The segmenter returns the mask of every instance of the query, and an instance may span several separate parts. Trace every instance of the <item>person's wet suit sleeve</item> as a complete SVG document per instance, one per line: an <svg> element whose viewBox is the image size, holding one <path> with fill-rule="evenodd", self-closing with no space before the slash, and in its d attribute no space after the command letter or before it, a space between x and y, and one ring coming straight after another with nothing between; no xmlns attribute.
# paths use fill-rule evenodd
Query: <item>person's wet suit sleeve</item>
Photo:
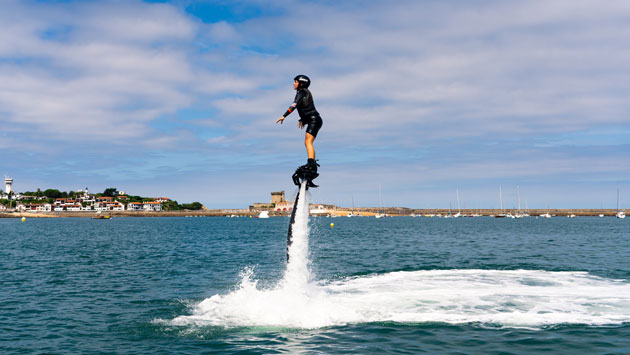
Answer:
<svg viewBox="0 0 630 355"><path fill-rule="evenodd" d="M305 95L302 91L298 91L296 94L294 101L284 114L283 117L286 117L294 111L301 102L304 99Z"/></svg>

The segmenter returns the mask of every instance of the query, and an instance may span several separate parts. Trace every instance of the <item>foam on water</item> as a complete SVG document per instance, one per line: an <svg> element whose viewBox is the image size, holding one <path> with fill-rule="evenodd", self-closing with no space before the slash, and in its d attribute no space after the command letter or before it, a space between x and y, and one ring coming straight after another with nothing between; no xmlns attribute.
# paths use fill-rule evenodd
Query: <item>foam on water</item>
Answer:
<svg viewBox="0 0 630 355"><path fill-rule="evenodd" d="M311 328L360 323L390 321L405 323L439 322L455 324L468 323L480 323L495 326L520 327L537 327L560 324L612 325L630 322L630 283L626 280L605 279L582 272L552 272L537 270L436 270L405 272L393 272L385 274L348 278L342 280L313 282L309 268L308 243L308 197L303 183L300 195L304 197L299 203L293 228L293 242L289 252L290 260L283 278L274 288L260 289L251 270L247 269L242 273L239 290L223 295L215 295L194 306L191 315L177 317L167 323L179 325L239 327L244 326L267 326L301 328Z"/></svg>
<svg viewBox="0 0 630 355"><path fill-rule="evenodd" d="M358 323L389 321L406 323L439 322L456 324L477 322L491 325L514 327L536 327L560 324L612 325L630 322L630 284L626 281L601 278L582 272L551 272L535 270L429 270L431 271L398 272L311 284L306 289L299 292L281 287L267 290L258 289L249 272L244 277L239 290L226 295L215 295L196 305L191 316L181 316L171 322L176 325L212 325L232 327L243 326L273 326L311 328Z"/></svg>

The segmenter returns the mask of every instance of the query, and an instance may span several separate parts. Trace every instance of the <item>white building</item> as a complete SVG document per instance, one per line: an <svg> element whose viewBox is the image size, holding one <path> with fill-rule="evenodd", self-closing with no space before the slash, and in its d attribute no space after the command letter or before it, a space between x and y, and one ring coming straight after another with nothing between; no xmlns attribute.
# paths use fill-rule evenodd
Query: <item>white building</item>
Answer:
<svg viewBox="0 0 630 355"><path fill-rule="evenodd" d="M318 215L327 215L331 212L325 206L320 204L321 205L315 205L311 207L314 207L309 210L310 214L313 215L317 216Z"/></svg>
<svg viewBox="0 0 630 355"><path fill-rule="evenodd" d="M124 208L125 209L123 204L117 201L100 201L102 202L97 202L95 205L95 210L98 211L124 211Z"/></svg>
<svg viewBox="0 0 630 355"><path fill-rule="evenodd" d="M77 193L74 198L82 202L86 202L91 203L95 202L94 196L90 195L87 187L86 186L85 190L80 190L82 189L77 190Z"/></svg>
<svg viewBox="0 0 630 355"><path fill-rule="evenodd" d="M5 178L5 192L8 196L12 191L12 187L13 179L7 176Z"/></svg>
<svg viewBox="0 0 630 355"><path fill-rule="evenodd" d="M71 205L67 205L66 208L67 211L81 211L82 209L82 205L80 204L75 204Z"/></svg>
<svg viewBox="0 0 630 355"><path fill-rule="evenodd" d="M51 212L52 210L52 205L47 203L45 204L41 203L43 204L27 204L19 205L18 208L22 207L21 208L20 210L24 212L24 211L37 212Z"/></svg>
<svg viewBox="0 0 630 355"><path fill-rule="evenodd" d="M127 204L127 210L132 211L139 211L143 210L143 204L139 202L131 202Z"/></svg>
<svg viewBox="0 0 630 355"><path fill-rule="evenodd" d="M144 202L143 207L145 211L162 211L162 203L160 202L155 201L153 202Z"/></svg>
<svg viewBox="0 0 630 355"><path fill-rule="evenodd" d="M53 207L54 206L48 203L42 203L38 204L34 203L29 203L23 204L21 203L16 206L16 210L20 212L51 212Z"/></svg>
<svg viewBox="0 0 630 355"><path fill-rule="evenodd" d="M123 211L125 210L125 206L123 204L119 202L116 202L111 204L110 203L109 207L111 211Z"/></svg>

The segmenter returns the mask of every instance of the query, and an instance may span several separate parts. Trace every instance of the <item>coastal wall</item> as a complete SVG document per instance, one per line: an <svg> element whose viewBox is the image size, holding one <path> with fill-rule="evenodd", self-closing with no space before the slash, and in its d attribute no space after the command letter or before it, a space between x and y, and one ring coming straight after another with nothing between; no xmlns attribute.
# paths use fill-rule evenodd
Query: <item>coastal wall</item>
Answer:
<svg viewBox="0 0 630 355"><path fill-rule="evenodd" d="M370 208L338 208L334 211L331 211L331 214L340 215L346 215L351 212L361 215L372 216L380 211L391 216L407 216L413 213L418 216L423 215L438 214L445 215L449 214L449 209L412 209L399 207L391 208L381 208L383 209L368 207ZM521 210L521 212L526 212L531 216L537 216L548 212L553 216L561 216L565 217L571 214L578 216L597 216L600 214L607 216L615 216L617 211L613 209L531 209L527 210ZM464 215L477 214L485 216L495 215L501 213L509 213L516 214L518 210L482 209L462 209L460 213ZM450 214L455 214L459 211L451 209Z"/></svg>
<svg viewBox="0 0 630 355"><path fill-rule="evenodd" d="M207 210L191 211L167 211L157 212L135 211L110 211L104 212L100 215L115 217L202 217L222 217L226 216L253 217L258 216L260 211L254 211L247 209L219 209ZM345 216L350 213L366 216L373 216L380 211L391 216L408 216L413 213L417 216L434 214L448 215L449 209L420 209L398 208L339 208L331 211L327 214ZM597 216L601 214L614 217L617 211L612 209L530 209L525 211L532 216L537 216L548 212L553 216L565 217L571 214L578 216ZM93 212L66 212L0 212L0 218L62 218L75 217L90 218L98 215ZM500 209L462 209L461 213L465 215L476 214L487 216L501 213ZM288 216L289 212L278 212L270 211L269 216ZM505 210L502 212L515 214L517 210ZM458 212L451 210L451 215Z"/></svg>

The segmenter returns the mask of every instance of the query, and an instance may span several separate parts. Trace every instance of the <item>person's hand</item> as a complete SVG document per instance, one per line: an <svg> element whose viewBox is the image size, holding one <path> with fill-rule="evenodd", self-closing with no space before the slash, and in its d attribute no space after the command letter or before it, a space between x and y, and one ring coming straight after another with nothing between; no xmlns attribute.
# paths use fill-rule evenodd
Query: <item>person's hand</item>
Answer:
<svg viewBox="0 0 630 355"><path fill-rule="evenodd" d="M282 117L275 121L277 122L274 123L278 124L277 123L283 124L283 122L285 118L284 116Z"/></svg>
<svg viewBox="0 0 630 355"><path fill-rule="evenodd" d="M301 129L303 129L304 125L304 123L300 120L299 122L298 120L297 126Z"/></svg>

